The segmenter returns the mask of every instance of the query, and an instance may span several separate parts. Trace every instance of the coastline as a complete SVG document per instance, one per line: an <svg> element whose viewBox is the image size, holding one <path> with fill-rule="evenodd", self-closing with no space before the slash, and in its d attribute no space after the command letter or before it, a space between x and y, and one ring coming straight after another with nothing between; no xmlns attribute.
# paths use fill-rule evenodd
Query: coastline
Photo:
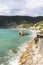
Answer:
<svg viewBox="0 0 43 65"><path fill-rule="evenodd" d="M31 41L28 41L24 43L20 46L19 47L18 46L19 50L14 61L14 58L12 58L9 60L9 64L12 65L19 65L19 61L22 54L23 53L25 52L28 44L29 43L33 40L29 40Z"/></svg>
<svg viewBox="0 0 43 65"><path fill-rule="evenodd" d="M20 58L18 63L20 64L18 65L43 65L43 57L40 51L40 46L39 42L36 46L35 41L36 40L33 40L27 43L27 48L26 46L25 51L20 54ZM39 63L39 61L40 61L40 62Z"/></svg>
<svg viewBox="0 0 43 65"><path fill-rule="evenodd" d="M10 65L20 65L19 61L20 61L20 58L23 52L24 53L25 52L28 44L28 43L31 43L32 40L26 42L22 45L23 46L17 47L20 48L20 51L18 52L18 54L17 54L17 58L14 60L12 57L11 60L9 60ZM36 34L36 32L32 30L29 31L33 31L33 35L31 36L36 37L36 35L34 35L34 34ZM15 30L15 29L14 29ZM24 30L24 29L23 30ZM26 29L25 29L26 30ZM29 30L29 29L28 30ZM34 36L33 35L34 35ZM33 44L32 44L33 45Z"/></svg>
<svg viewBox="0 0 43 65"><path fill-rule="evenodd" d="M18 55L15 61L12 57L11 60L9 60L9 62L10 64L9 65L19 65L20 58L22 56L22 53L24 54L26 52L27 55L27 52L26 51L28 51L27 49L29 49L29 47L28 47L28 43L30 43L31 44L31 42L33 42L34 41L34 39L33 40L28 41L22 45L22 47L19 47L21 51L18 52ZM33 35L32 36L33 36L33 38L36 37L38 31L39 32L39 30L30 30L31 31L33 32ZM11 29L11 30L17 30L17 29ZM25 29L25 30L29 30L29 29ZM33 43L32 45L35 44ZM28 48L26 49L26 48ZM23 30L24 30L24 29ZM30 45L31 46L31 45ZM19 56L19 57L18 57Z"/></svg>
<svg viewBox="0 0 43 65"><path fill-rule="evenodd" d="M20 28L21 31L22 30L28 30L32 32L33 33L33 37L36 37L38 35L36 34L40 32L40 30L32 30L24 28ZM18 29L14 28L16 29L12 28L11 30L19 30L19 29Z"/></svg>
<svg viewBox="0 0 43 65"><path fill-rule="evenodd" d="M39 31L40 33L40 30L33 30L24 28L20 28L21 31L22 30L29 30L33 32L33 34L36 33L36 35ZM15 28L11 28L11 30L19 30L19 29Z"/></svg>
<svg viewBox="0 0 43 65"><path fill-rule="evenodd" d="M43 58L41 53L40 52L40 45L38 43L36 46L34 38L36 37L38 32L40 32L40 30L31 30L29 31L33 32L32 37L33 35L33 39L22 44L20 44L22 45L18 47L18 51L17 54L14 55L12 59L11 57L8 61L8 65L41 65L42 64L43 65ZM24 30L28 30L30 29L22 29ZM18 30L16 29L10 29L13 30ZM39 62L40 60L40 64ZM6 61L6 63L7 63L7 62Z"/></svg>

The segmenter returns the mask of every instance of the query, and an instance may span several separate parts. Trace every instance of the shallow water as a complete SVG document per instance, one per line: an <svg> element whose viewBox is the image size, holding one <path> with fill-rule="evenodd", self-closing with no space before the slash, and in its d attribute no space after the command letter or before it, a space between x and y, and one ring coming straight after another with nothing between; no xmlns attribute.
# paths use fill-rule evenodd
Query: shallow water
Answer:
<svg viewBox="0 0 43 65"><path fill-rule="evenodd" d="M0 64L3 63L6 63L4 62L8 61L8 59L14 56L15 56L15 54L11 55L8 55L7 51L8 53L8 50L17 50L18 52L18 48L19 46L27 41L32 39L32 32L28 30L24 30L24 31L29 33L30 35L25 36L21 36L17 35L19 34L19 31L17 30L4 29L0 29L0 56L1 60L0 58ZM8 65L7 63L6 65ZM4 65L5 65L6 64L4 64Z"/></svg>

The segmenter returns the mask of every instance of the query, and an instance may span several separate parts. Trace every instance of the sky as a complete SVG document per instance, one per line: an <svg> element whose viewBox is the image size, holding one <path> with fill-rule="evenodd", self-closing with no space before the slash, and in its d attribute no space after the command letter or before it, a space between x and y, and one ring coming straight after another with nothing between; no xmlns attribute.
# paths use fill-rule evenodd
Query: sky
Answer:
<svg viewBox="0 0 43 65"><path fill-rule="evenodd" d="M4 15L13 16L17 15L24 16L43 16L43 0L0 0L0 15Z"/></svg>

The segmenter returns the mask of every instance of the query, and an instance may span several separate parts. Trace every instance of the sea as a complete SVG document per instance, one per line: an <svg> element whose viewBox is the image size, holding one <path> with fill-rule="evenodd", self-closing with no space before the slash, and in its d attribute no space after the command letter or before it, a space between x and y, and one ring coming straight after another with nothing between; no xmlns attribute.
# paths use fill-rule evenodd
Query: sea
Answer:
<svg viewBox="0 0 43 65"><path fill-rule="evenodd" d="M27 41L31 41L29 40L33 39L33 32L29 30L22 30L25 32L30 34L26 36L21 36L19 35L19 31L15 29L16 30L8 29L0 29L0 65L19 65L16 63L20 60L18 60L19 58L19 54L21 51L22 48L22 51L25 46ZM18 53L9 53L9 50L14 50Z"/></svg>

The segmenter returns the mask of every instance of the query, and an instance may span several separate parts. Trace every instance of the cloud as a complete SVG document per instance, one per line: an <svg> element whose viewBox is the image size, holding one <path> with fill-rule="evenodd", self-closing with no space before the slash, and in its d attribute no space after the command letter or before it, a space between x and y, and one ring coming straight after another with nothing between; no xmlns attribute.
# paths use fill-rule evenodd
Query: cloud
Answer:
<svg viewBox="0 0 43 65"><path fill-rule="evenodd" d="M0 1L0 14L3 14L1 15L5 14L6 15L10 13L10 11L14 8L17 3L13 0L4 0Z"/></svg>
<svg viewBox="0 0 43 65"><path fill-rule="evenodd" d="M24 15L31 16L43 16L43 0L0 0L0 15L23 15L26 16Z"/></svg>

